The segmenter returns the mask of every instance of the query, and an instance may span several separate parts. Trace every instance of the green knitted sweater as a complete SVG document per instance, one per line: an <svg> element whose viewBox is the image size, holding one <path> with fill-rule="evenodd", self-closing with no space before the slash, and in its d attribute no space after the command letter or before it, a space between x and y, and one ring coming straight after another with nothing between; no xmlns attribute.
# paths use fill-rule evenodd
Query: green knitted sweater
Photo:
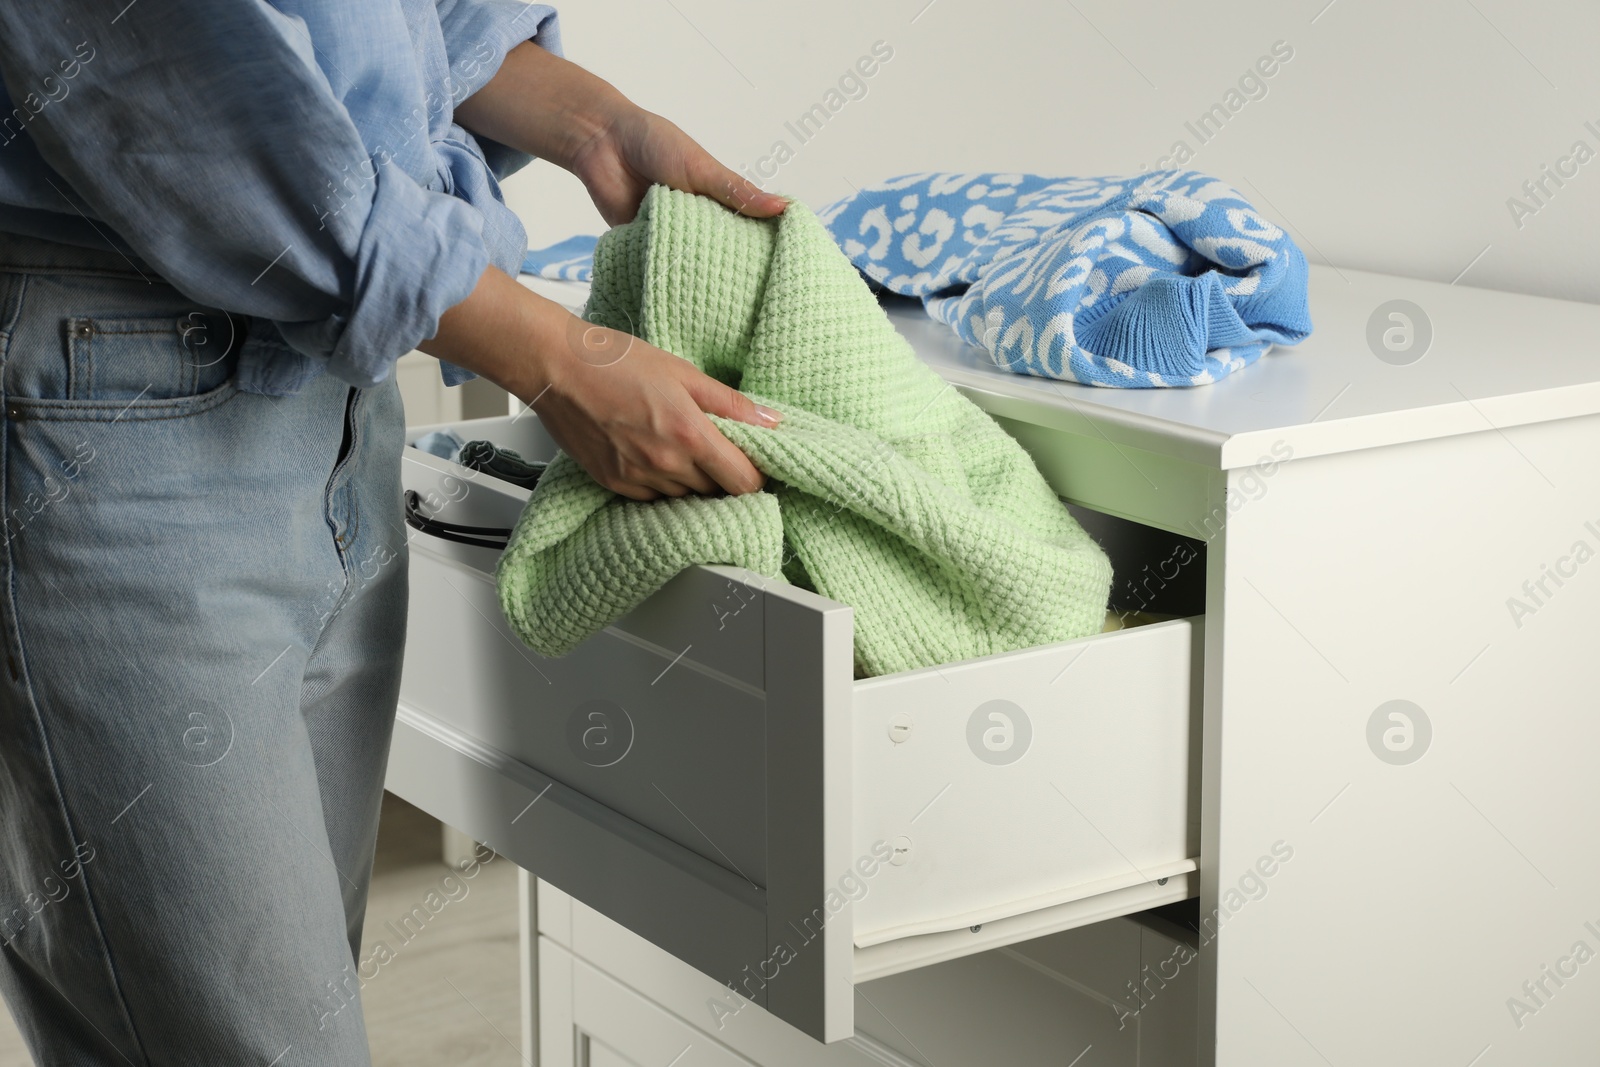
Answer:
<svg viewBox="0 0 1600 1067"><path fill-rule="evenodd" d="M814 215L796 202L775 220L742 218L713 201L656 186L648 192L636 220L610 230L598 243L587 319L635 334L785 415L772 430L716 417L715 423L769 478L766 490L746 495L631 501L602 488L567 455L559 454L534 489L497 567L498 592L506 618L526 643L542 655L561 655L629 610L690 564L726 563L801 585L854 608L855 673L859 677L893 673L1088 635L1102 629L1111 577L1110 562L1051 491L1025 451L990 418L918 360Z"/></svg>

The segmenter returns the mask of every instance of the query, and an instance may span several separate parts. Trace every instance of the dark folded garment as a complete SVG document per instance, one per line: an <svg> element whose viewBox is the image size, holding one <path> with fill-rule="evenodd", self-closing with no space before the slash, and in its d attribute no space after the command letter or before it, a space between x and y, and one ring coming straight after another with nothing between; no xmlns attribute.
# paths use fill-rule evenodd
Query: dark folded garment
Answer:
<svg viewBox="0 0 1600 1067"><path fill-rule="evenodd" d="M472 440L461 446L457 462L470 469L482 472L531 490L537 483L547 466L547 462L526 460L512 449L500 447L487 440Z"/></svg>

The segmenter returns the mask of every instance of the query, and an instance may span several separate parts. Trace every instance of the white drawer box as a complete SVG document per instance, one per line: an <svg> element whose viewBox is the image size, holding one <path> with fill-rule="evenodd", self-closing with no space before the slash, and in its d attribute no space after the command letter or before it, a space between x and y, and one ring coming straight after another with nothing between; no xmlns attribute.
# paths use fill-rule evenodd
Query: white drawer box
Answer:
<svg viewBox="0 0 1600 1067"><path fill-rule="evenodd" d="M628 616L563 658L547 659L522 646L502 617L493 581L498 552L413 533L407 652L391 778L409 775L405 796L815 1037L834 1041L853 1033L851 984L1194 895L1201 618L1179 619L957 664L858 681L852 677L850 608L734 567L691 567ZM434 519L476 526L512 526L529 492L408 447L402 474ZM540 458L554 449L533 416L476 420L455 429Z"/></svg>

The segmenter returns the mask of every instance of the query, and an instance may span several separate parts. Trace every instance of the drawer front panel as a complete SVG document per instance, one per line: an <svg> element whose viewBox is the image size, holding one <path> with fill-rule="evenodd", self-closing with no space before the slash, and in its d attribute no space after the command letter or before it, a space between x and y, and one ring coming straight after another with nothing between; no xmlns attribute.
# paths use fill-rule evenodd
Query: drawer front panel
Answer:
<svg viewBox="0 0 1600 1067"><path fill-rule="evenodd" d="M619 1066L672 1064L676 1067L754 1067L751 1062L688 1026L674 1016L580 960L573 965L573 1022L579 1032L607 1047L598 1063L610 1062ZM591 1058L589 1067L597 1067L597 1060Z"/></svg>
<svg viewBox="0 0 1600 1067"><path fill-rule="evenodd" d="M418 533L412 540L412 596L401 704L409 710L400 746L412 755L391 768L391 787L438 815L459 804L426 780L426 759L462 764L475 792L493 793L500 776L546 777L556 783L549 802L513 812L511 835L547 843L513 859L725 983L752 982L752 1000L821 1041L841 1040L852 1032L850 916L828 896L839 872L850 868L850 727L852 615L848 608L801 589L730 567L689 567L633 611L565 657L547 660L523 646L502 618L495 586L496 551ZM406 481L438 520L468 525L511 526L528 493L413 449L403 467ZM464 438L481 437L544 459L524 420L494 419L451 427ZM558 810L590 811L556 838L540 837ZM690 899L662 904L659 878L674 874ZM791 941L797 950L776 963L774 947ZM455 813L451 823L472 830L480 824ZM696 864L738 881L733 888Z"/></svg>
<svg viewBox="0 0 1600 1067"><path fill-rule="evenodd" d="M620 634L605 631L560 659L545 659L523 645L503 619L491 575L432 551L425 534L412 542L411 605L402 692L406 702L761 886L766 880L766 825L761 805L748 801L764 795L764 699L760 692ZM718 768L714 776L703 773L707 763Z"/></svg>
<svg viewBox="0 0 1600 1067"><path fill-rule="evenodd" d="M1121 918L857 985L857 1031L851 1040L824 1047L811 1043L752 1009L712 1013L707 1006L729 1003L728 992L616 924L579 905L574 908L572 952L546 938L540 945L551 975L540 989L541 1002L556 1025L569 1025L563 1006L578 987L593 991L592 977L608 977L625 996L589 999L578 1016L584 1032L619 1049L636 1047L620 1036L639 1018L660 1025L642 1011L660 1009L685 1025L676 1047L662 1049L657 1063L667 1063L690 1042L716 1042L760 1067L885 1067L990 1063L1016 1067L1061 1067L1072 1062L1120 1067L1193 1067L1196 1063L1197 964L1169 939Z"/></svg>

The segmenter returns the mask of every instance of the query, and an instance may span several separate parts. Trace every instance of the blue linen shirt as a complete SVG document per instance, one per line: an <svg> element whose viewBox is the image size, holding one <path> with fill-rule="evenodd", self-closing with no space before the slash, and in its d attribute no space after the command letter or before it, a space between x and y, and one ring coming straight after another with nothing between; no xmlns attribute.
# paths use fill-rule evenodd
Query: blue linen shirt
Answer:
<svg viewBox="0 0 1600 1067"><path fill-rule="evenodd" d="M266 321L268 343L243 350L238 383L245 391L288 396L325 371L363 388L387 379L397 358L436 333L441 313L467 296L489 263L516 275L527 244L524 227L503 201L498 182L532 159L453 123L454 106L490 81L509 50L526 39L561 55L558 22L553 7L507 0L51 0L44 4L0 3L0 230L124 253L199 303ZM473 373L447 363L440 365L446 385L469 380Z"/></svg>

